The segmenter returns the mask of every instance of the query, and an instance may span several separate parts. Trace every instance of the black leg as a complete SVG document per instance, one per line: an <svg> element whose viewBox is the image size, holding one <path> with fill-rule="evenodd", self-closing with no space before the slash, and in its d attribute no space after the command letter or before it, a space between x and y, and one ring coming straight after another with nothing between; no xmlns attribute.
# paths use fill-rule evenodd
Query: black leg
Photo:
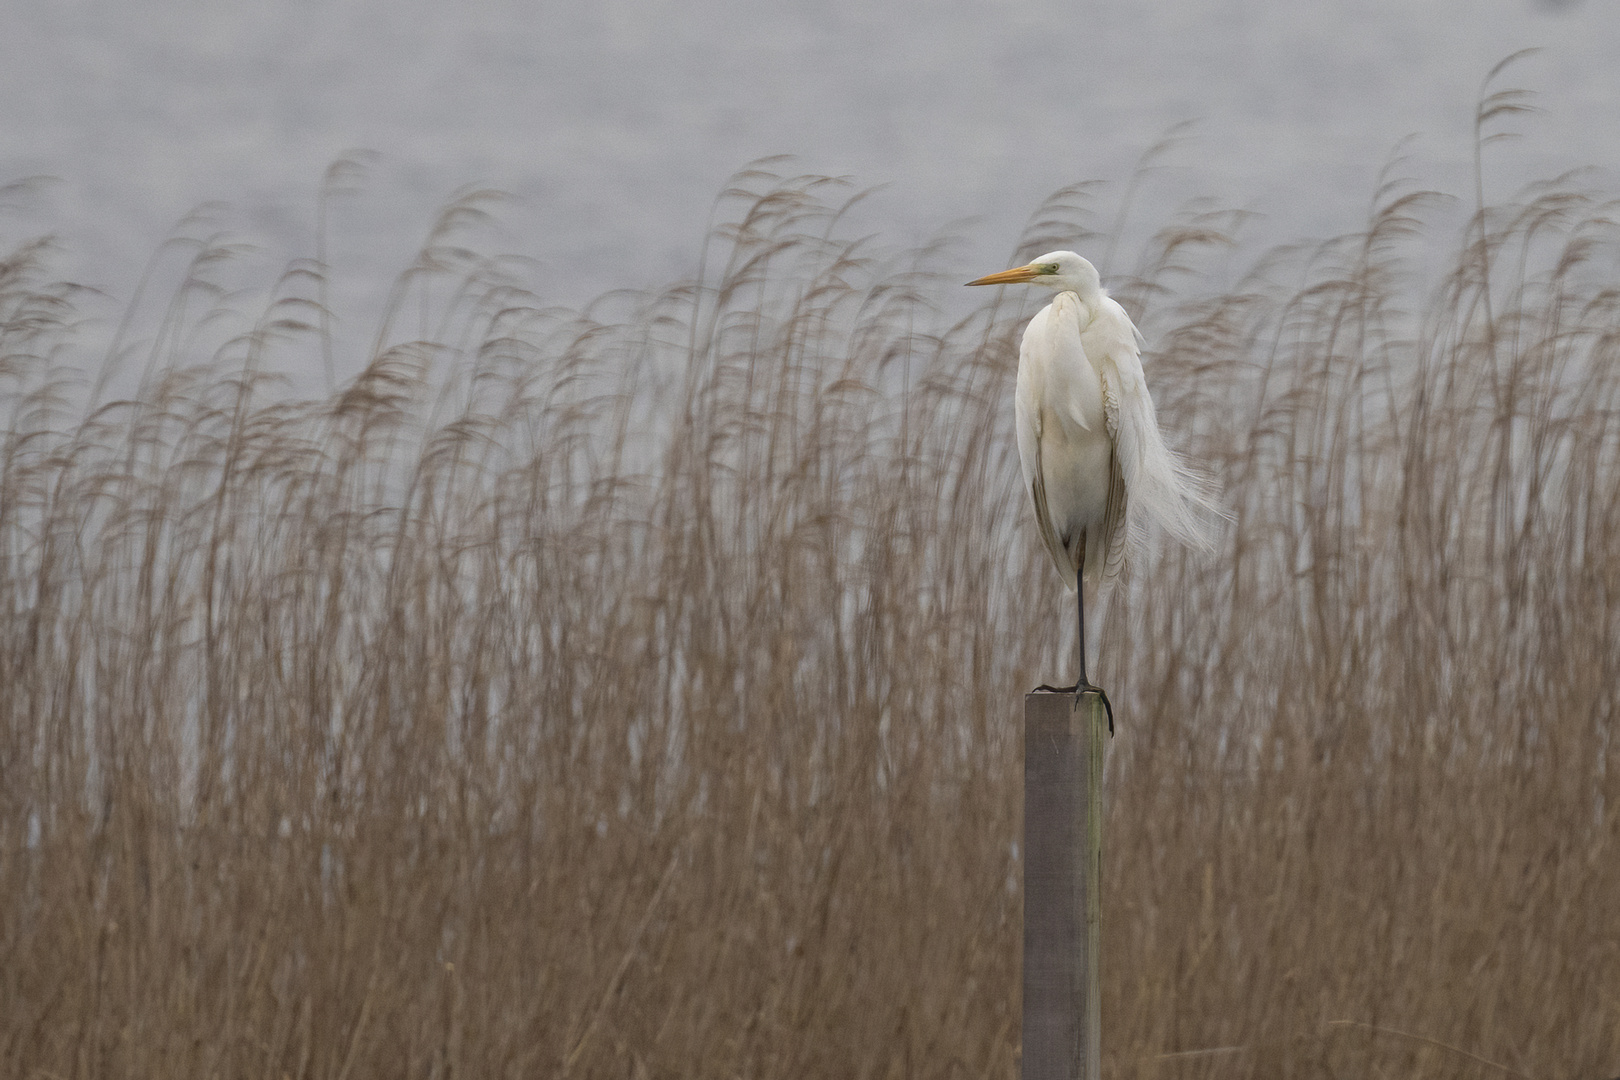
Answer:
<svg viewBox="0 0 1620 1080"><path fill-rule="evenodd" d="M1079 666L1079 680L1075 689L1075 708L1079 707L1084 693L1095 692L1100 698L1104 705L1108 720L1110 737L1114 732L1114 721L1111 703L1105 691L1090 682L1086 672L1086 657L1083 578L1077 575L1076 589L1077 594Z"/></svg>
<svg viewBox="0 0 1620 1080"><path fill-rule="evenodd" d="M1111 703L1105 691L1091 683L1087 677L1085 665L1086 657L1084 609L1083 588L1083 578L1078 575L1076 583L1079 663L1079 680L1073 687L1055 687L1044 683L1036 689L1042 691L1075 694L1075 708L1080 706L1083 696L1087 693L1096 693L1104 705L1108 720L1110 737L1114 732L1114 721Z"/></svg>

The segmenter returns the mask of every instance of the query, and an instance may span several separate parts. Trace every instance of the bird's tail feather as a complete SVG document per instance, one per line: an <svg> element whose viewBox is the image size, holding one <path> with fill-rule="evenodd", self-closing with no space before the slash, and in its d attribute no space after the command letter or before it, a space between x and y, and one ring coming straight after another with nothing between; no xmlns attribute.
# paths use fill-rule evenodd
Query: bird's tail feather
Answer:
<svg viewBox="0 0 1620 1080"><path fill-rule="evenodd" d="M1119 405L1122 414L1116 448L1129 497L1129 528L1137 541L1149 527L1157 527L1181 543L1200 551L1212 551L1219 521L1227 516L1217 502L1217 487L1209 477L1191 467L1165 443L1159 430L1151 397L1143 393L1126 395Z"/></svg>

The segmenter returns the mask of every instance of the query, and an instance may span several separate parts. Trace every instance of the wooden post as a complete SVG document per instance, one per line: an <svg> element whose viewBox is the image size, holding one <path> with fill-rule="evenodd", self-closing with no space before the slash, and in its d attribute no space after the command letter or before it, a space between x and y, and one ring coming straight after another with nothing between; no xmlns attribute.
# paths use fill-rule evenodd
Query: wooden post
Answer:
<svg viewBox="0 0 1620 1080"><path fill-rule="evenodd" d="M1024 916L1022 1080L1100 1080L1100 991L1099 987L1102 770L1106 718L1100 697L1088 694L1077 709L1070 694L1038 692L1025 695Z"/></svg>

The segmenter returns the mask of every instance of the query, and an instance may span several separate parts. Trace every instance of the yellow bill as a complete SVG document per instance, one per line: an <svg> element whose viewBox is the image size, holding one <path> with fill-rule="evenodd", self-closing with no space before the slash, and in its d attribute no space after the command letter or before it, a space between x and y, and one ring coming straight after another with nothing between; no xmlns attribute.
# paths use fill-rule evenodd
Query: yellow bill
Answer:
<svg viewBox="0 0 1620 1080"><path fill-rule="evenodd" d="M1042 273L1034 263L988 275L967 283L968 286L1003 285L1029 282Z"/></svg>

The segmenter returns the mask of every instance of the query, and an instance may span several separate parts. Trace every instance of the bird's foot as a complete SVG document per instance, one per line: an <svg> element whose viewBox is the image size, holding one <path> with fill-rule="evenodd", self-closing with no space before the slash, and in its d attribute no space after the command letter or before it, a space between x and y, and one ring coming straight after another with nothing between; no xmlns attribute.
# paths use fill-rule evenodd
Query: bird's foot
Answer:
<svg viewBox="0 0 1620 1080"><path fill-rule="evenodd" d="M1095 693L1101 700L1105 708L1110 736L1114 735L1114 719L1111 702L1103 689L1087 681L1083 681L1069 687L1056 687L1049 684L1042 684L1036 688L1037 692L1074 694L1074 707L1078 709L1084 696L1089 693Z"/></svg>

